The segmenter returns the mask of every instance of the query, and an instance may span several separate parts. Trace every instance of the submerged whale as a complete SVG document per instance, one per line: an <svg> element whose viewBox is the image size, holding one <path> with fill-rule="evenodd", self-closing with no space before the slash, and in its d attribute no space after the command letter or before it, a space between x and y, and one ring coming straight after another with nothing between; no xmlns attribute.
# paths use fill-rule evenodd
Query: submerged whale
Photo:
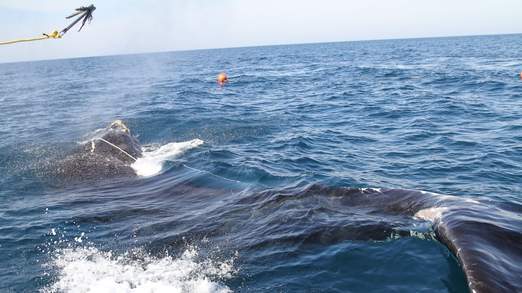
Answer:
<svg viewBox="0 0 522 293"><path fill-rule="evenodd" d="M301 236L297 233L293 241L301 243L329 243L347 240L387 240L399 237L431 237L410 229L408 225L416 225L428 222L432 229L433 238L445 245L457 259L466 277L471 292L522 292L522 206L511 204L488 203L466 198L418 191L398 189L371 189L331 187L314 184L302 190L277 191L271 190L259 194L249 199L259 203L257 208L262 209L284 206L291 202L295 202L292 212L296 213L295 207L303 208L303 213L315 215L320 218L318 214L328 210L328 217L343 218L344 225L336 226L324 226L312 231L308 230Z"/></svg>
<svg viewBox="0 0 522 293"><path fill-rule="evenodd" d="M295 239L285 238L285 241L314 242L326 243L347 240L381 240L392 239L397 236L418 236L416 231L403 229L413 222L429 222L432 228L434 237L448 248L458 261L467 279L471 292L522 292L522 207L515 204L484 202L465 198L418 191L395 189L388 190L333 187L312 184L306 188L298 190L268 190L238 200L237 204L249 207L245 221L252 220L254 225L263 221L251 215L251 208L256 209L256 214L265 215L293 201L292 213L297 213L301 209L306 215L313 211L317 214L328 212L328 217L335 217L345 224L338 226L317 226L311 230L306 224L302 236L298 233L294 234ZM116 120L103 130L102 134L82 144L60 161L55 169L58 176L65 179L86 180L134 176L138 175L131 165L144 155L138 140L121 120ZM285 212L285 221L313 221L309 217L289 218ZM197 188L187 187L187 196L197 196ZM211 191L213 198L217 193Z"/></svg>
<svg viewBox="0 0 522 293"><path fill-rule="evenodd" d="M103 130L102 134L84 143L77 147L63 159L59 160L54 168L54 176L61 179L90 180L120 177L136 176L136 172L131 166L138 158L142 157L142 151L141 146L136 137L132 135L130 130L122 120L116 120Z"/></svg>

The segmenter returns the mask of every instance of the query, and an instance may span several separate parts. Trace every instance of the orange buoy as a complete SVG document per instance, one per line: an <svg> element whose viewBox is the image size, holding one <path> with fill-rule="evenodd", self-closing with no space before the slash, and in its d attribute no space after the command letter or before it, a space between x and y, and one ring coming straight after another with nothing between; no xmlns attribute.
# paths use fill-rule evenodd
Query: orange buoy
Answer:
<svg viewBox="0 0 522 293"><path fill-rule="evenodd" d="M520 72L520 76L519 76L522 81L522 72Z"/></svg>
<svg viewBox="0 0 522 293"><path fill-rule="evenodd" d="M227 82L228 82L228 77L226 73L222 72L217 76L217 80L218 84L223 85Z"/></svg>

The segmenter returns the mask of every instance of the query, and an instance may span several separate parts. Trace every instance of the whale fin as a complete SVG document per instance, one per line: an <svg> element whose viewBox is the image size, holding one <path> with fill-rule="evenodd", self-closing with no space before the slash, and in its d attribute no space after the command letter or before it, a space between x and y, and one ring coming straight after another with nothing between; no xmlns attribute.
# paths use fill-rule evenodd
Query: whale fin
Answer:
<svg viewBox="0 0 522 293"><path fill-rule="evenodd" d="M456 256L464 271L471 292L522 292L522 219L519 214L495 207L473 204L466 208L457 208L444 211L440 217L436 219L433 226L437 237Z"/></svg>

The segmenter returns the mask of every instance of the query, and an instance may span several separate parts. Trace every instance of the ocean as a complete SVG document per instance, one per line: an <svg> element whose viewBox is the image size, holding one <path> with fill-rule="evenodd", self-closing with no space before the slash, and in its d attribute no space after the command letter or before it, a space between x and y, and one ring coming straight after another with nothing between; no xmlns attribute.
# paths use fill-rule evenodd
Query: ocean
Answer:
<svg viewBox="0 0 522 293"><path fill-rule="evenodd" d="M449 198L481 221L474 203L494 215L481 222L507 229L514 240L522 239L522 200L522 79L522 35L505 35L309 44L189 51L0 64L0 292L468 292L470 282L460 260L447 247L430 222L419 218L412 208L392 209L396 192L383 199L384 190L410 190L414 196L430 194L432 205ZM141 144L145 155L132 166L140 176L57 181L50 169L65 155L89 140L116 119L122 119ZM513 242L511 254L497 255L495 247L507 242L495 241L483 242L481 237L474 243L498 262L486 262L498 275L520 270L522 243ZM225 86L216 85L216 75L225 70L230 80ZM521 280L505 276L510 289L521 290Z"/></svg>

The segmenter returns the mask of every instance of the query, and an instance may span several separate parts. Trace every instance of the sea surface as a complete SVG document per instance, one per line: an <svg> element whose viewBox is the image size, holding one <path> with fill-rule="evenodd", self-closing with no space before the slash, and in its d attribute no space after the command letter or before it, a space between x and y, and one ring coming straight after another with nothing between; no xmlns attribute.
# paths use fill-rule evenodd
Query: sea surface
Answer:
<svg viewBox="0 0 522 293"><path fill-rule="evenodd" d="M518 207L522 207L522 81L518 76L522 69L522 35L463 37L350 42L191 51L0 64L0 292L467 292L469 286L456 258L434 236L429 223L406 220L344 205L341 199L346 188L394 188L430 192ZM55 160L116 119L123 119L149 155L168 148L168 156L157 155L140 167L139 177L56 184L47 169ZM230 82L222 87L216 84L216 75L222 71L228 72Z"/></svg>

